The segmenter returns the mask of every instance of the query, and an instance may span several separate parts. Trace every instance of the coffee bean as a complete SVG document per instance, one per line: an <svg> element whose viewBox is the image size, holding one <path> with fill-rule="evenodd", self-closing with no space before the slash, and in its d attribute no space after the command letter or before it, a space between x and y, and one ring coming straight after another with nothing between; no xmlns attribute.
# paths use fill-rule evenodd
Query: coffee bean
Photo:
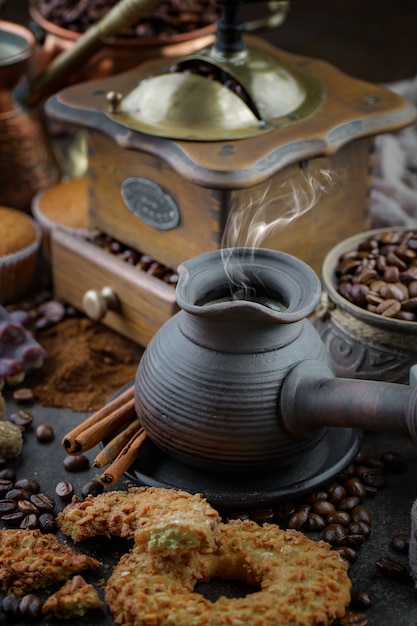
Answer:
<svg viewBox="0 0 417 626"><path fill-rule="evenodd" d="M368 468L362 473L361 478L362 482L366 485L370 485L372 487L379 488L383 487L386 483L386 478L384 473L381 469L377 468Z"/></svg>
<svg viewBox="0 0 417 626"><path fill-rule="evenodd" d="M306 522L308 518L308 511L304 509L296 511L292 514L288 520L287 525L288 528L297 530L301 529Z"/></svg>
<svg viewBox="0 0 417 626"><path fill-rule="evenodd" d="M22 521L24 517L23 513L19 511L14 511L14 512L7 514L1 516L1 521L8 527L18 527Z"/></svg>
<svg viewBox="0 0 417 626"><path fill-rule="evenodd" d="M57 525L56 518L50 513L44 513L39 516L38 522L40 530L45 533L55 533L57 530Z"/></svg>
<svg viewBox="0 0 417 626"><path fill-rule="evenodd" d="M364 544L366 540L366 536L364 534L360 534L346 533L344 537L342 537L337 541L337 545L342 545L356 549L360 548Z"/></svg>
<svg viewBox="0 0 417 626"><path fill-rule="evenodd" d="M21 597L15 594L8 594L2 599L1 604L1 609L5 616L14 619L19 616L19 606L21 599Z"/></svg>
<svg viewBox="0 0 417 626"><path fill-rule="evenodd" d="M37 494L32 494L30 497L30 501L35 505L40 512L50 512L54 510L55 506L55 501L50 495L41 492Z"/></svg>
<svg viewBox="0 0 417 626"><path fill-rule="evenodd" d="M14 482L10 480L6 479L1 479L0 477L0 497L4 497L6 494L8 492L13 488Z"/></svg>
<svg viewBox="0 0 417 626"><path fill-rule="evenodd" d="M417 280L413 280L408 286L408 289L410 297L415 298L413 297L417 297Z"/></svg>
<svg viewBox="0 0 417 626"><path fill-rule="evenodd" d="M290 501L285 501L277 505L274 512L275 519L278 523L282 523L286 522L291 515L295 512L295 504Z"/></svg>
<svg viewBox="0 0 417 626"><path fill-rule="evenodd" d="M343 558L349 562L352 563L356 561L358 557L358 553L354 548L347 546L342 545L344 546L339 546L335 549L340 555Z"/></svg>
<svg viewBox="0 0 417 626"><path fill-rule="evenodd" d="M53 427L47 424L41 424L36 427L35 431L35 435L38 441L42 443L48 443L54 440L54 436L55 436Z"/></svg>
<svg viewBox="0 0 417 626"><path fill-rule="evenodd" d="M0 472L0 481L13 481L13 483L16 479L16 472L14 469L10 468L3 468Z"/></svg>
<svg viewBox="0 0 417 626"><path fill-rule="evenodd" d="M390 547L396 552L404 554L408 554L409 550L409 544L410 538L408 534L404 533L398 533L391 538Z"/></svg>
<svg viewBox="0 0 417 626"><path fill-rule="evenodd" d="M369 525L364 522L360 521L354 521L349 524L347 528L347 532L348 534L359 535L363 534L367 538L370 536L371 530Z"/></svg>
<svg viewBox="0 0 417 626"><path fill-rule="evenodd" d="M28 388L21 388L13 391L13 398L16 402L21 403L23 403L30 402L34 400L34 394L32 390Z"/></svg>
<svg viewBox="0 0 417 626"><path fill-rule="evenodd" d="M349 496L340 501L338 505L338 509L342 511L350 511L360 504L360 498L356 496Z"/></svg>
<svg viewBox="0 0 417 626"><path fill-rule="evenodd" d="M5 494L6 499L15 500L15 501L24 500L29 500L31 496L30 492L24 489L20 488L16 489L17 488L13 488Z"/></svg>
<svg viewBox="0 0 417 626"><path fill-rule="evenodd" d="M98 495L104 491L104 487L97 479L92 479L83 486L81 492L83 498L90 494L94 496ZM263 522L268 520L262 518L262 512L261 514L259 523L263 523ZM273 512L271 510L271 521L273 517ZM256 521L258 521L254 517L250 517ZM255 516L256 518L256 514L254 512Z"/></svg>
<svg viewBox="0 0 417 626"><path fill-rule="evenodd" d="M323 535L323 539L332 545L346 545L342 544L342 540L346 537L346 530L342 525L338 524L329 524L324 530Z"/></svg>
<svg viewBox="0 0 417 626"><path fill-rule="evenodd" d="M387 265L385 269L383 274L383 278L386 282L391 283L395 283L399 282L400 276L399 268L394 265Z"/></svg>
<svg viewBox="0 0 417 626"><path fill-rule="evenodd" d="M382 454L381 458L386 468L393 472L401 472L405 471L406 467L405 461L400 453L389 451Z"/></svg>
<svg viewBox="0 0 417 626"><path fill-rule="evenodd" d="M373 605L373 601L370 595L366 591L361 590L352 592L350 605L354 608L359 609L367 609Z"/></svg>
<svg viewBox="0 0 417 626"><path fill-rule="evenodd" d="M36 506L31 502L27 500L22 500L18 501L16 506L18 511L19 510L25 515L33 514L38 515L38 510Z"/></svg>
<svg viewBox="0 0 417 626"><path fill-rule="evenodd" d="M42 601L40 597L34 594L30 593L23 596L20 601L19 606L19 612L22 617L29 620L35 621L39 620L42 616Z"/></svg>
<svg viewBox="0 0 417 626"><path fill-rule="evenodd" d="M308 513L308 517L305 525L307 530L313 531L313 532L321 530L326 527L326 520L320 514L313 512Z"/></svg>
<svg viewBox="0 0 417 626"><path fill-rule="evenodd" d="M61 481L56 485L55 490L56 495L62 500L65 501L71 501L72 497L74 494L74 488L72 484L68 482Z"/></svg>
<svg viewBox="0 0 417 626"><path fill-rule="evenodd" d="M17 503L15 501L8 499L3 499L1 500L0 501L0 516L11 513L15 511L17 507Z"/></svg>
<svg viewBox="0 0 417 626"><path fill-rule="evenodd" d="M335 511L335 512L327 517L327 521L330 525L334 523L339 524L345 527L348 526L351 521L351 516L348 511Z"/></svg>
<svg viewBox="0 0 417 626"><path fill-rule="evenodd" d="M380 557L375 563L376 568L387 578L398 579L404 578L406 574L406 568L400 563L394 560L387 557Z"/></svg>
<svg viewBox="0 0 417 626"><path fill-rule="evenodd" d="M309 504L313 504L320 501L326 500L328 499L328 495L326 491L316 491L318 492L313 492L309 494L306 496L306 500Z"/></svg>
<svg viewBox="0 0 417 626"><path fill-rule="evenodd" d="M338 483L333 483L326 488L328 496L329 501L333 503L333 504L337 504L346 497L346 491L345 487Z"/></svg>
<svg viewBox="0 0 417 626"><path fill-rule="evenodd" d="M369 509L362 505L358 505L352 509L350 514L353 521L358 522L363 522L370 526L372 519L372 514Z"/></svg>
<svg viewBox="0 0 417 626"><path fill-rule="evenodd" d="M89 468L90 463L88 457L82 454L78 455L68 455L64 458L63 463L66 470L72 472L76 472L83 471Z"/></svg>
<svg viewBox="0 0 417 626"><path fill-rule="evenodd" d="M336 507L335 506L332 502L326 500L323 500L316 502L313 504L313 508L314 512L322 516L327 516L332 514L336 511Z"/></svg>
<svg viewBox="0 0 417 626"><path fill-rule="evenodd" d="M25 515L22 520L19 526L19 528L29 530L33 530L38 528L38 515L33 513L27 515Z"/></svg>
<svg viewBox="0 0 417 626"><path fill-rule="evenodd" d="M18 489L23 489L31 493L38 493L40 490L40 486L38 482L34 479L32 478L22 478L14 482L14 487Z"/></svg>
<svg viewBox="0 0 417 626"><path fill-rule="evenodd" d="M13 413L9 416L9 420L11 421L21 428L24 429L28 428L32 423L34 418L32 413L26 410L22 409L17 412Z"/></svg>
<svg viewBox="0 0 417 626"><path fill-rule="evenodd" d="M358 478L352 477L346 480L344 484L346 491L347 495L357 497L360 499L366 498L366 490L364 486Z"/></svg>

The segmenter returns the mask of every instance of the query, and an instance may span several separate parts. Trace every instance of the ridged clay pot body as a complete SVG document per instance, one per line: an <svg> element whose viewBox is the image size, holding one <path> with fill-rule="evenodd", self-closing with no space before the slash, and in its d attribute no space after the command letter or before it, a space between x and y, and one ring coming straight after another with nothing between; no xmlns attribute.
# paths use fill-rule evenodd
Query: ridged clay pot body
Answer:
<svg viewBox="0 0 417 626"><path fill-rule="evenodd" d="M320 428L304 439L289 436L279 414L280 386L288 372L299 362L307 360L322 361L328 366L328 355L319 335L307 318L317 305L321 291L320 281L311 268L291 255L271 250L242 248L230 250L218 250L197 256L180 265L176 299L181 310L164 324L149 343L139 364L135 382L136 412L151 439L165 452L190 465L212 471L232 473L261 472L283 466L296 455L316 445L325 432ZM249 291L232 300L228 271L234 284L244 275Z"/></svg>

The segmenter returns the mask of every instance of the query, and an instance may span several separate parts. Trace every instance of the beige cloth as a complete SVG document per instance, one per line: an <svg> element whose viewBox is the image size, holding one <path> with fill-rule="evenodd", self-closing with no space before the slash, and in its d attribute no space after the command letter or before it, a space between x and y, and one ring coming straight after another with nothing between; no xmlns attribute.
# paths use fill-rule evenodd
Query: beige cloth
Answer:
<svg viewBox="0 0 417 626"><path fill-rule="evenodd" d="M376 158L374 174L374 182L371 194L370 214L372 228L396 226L402 226L417 227L417 123L398 132L384 134L376 136ZM412 79L385 86L395 92L404 96L417 106L417 76Z"/></svg>

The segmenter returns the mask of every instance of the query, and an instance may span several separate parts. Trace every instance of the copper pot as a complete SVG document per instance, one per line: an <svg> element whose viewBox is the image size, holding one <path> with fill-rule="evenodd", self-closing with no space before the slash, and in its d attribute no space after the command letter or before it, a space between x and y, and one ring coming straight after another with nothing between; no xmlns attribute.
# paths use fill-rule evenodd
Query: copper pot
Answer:
<svg viewBox="0 0 417 626"><path fill-rule="evenodd" d="M21 102L18 91L30 75L32 58L36 43L33 33L29 29L11 22L0 21L0 204L29 212L32 198L35 193L55 183L59 178L59 172L47 135L40 112L36 110L27 110Z"/></svg>
<svg viewBox="0 0 417 626"><path fill-rule="evenodd" d="M147 60L158 58L181 56L194 52L204 47L212 44L215 38L215 24L187 33L181 33L165 38L154 37L126 38L117 38L106 44L98 51L81 67L67 78L67 84L73 84L87 80L115 75L132 68ZM32 19L45 31L46 35L43 45L37 52L36 61L36 72L41 73L46 69L50 62L62 52L67 50L80 39L81 33L65 29L45 19L34 4L29 9Z"/></svg>
<svg viewBox="0 0 417 626"><path fill-rule="evenodd" d="M67 83L72 84L83 81L115 75L133 68L145 61L161 58L170 58L186 56L213 44L216 37L216 24L214 23L192 31L162 37L116 37L107 43L76 71L68 76ZM80 39L82 33L66 29L44 18L36 6L36 2L32 1L29 7L30 14L35 23L42 28L46 35L43 45L38 51L36 58L36 73L42 73L53 59L63 52L67 50ZM285 20L289 7L289 0L271 0L268 4L269 12L266 16L248 21L245 25L245 30L251 32L278 27Z"/></svg>

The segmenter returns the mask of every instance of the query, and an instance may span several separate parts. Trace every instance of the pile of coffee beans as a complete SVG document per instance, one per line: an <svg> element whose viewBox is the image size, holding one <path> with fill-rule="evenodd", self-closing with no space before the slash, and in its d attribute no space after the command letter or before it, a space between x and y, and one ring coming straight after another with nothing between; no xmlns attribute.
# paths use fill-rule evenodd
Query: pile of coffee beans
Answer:
<svg viewBox="0 0 417 626"><path fill-rule="evenodd" d="M163 281L175 287L178 280L178 274L173 270L154 260L149 256L129 247L110 236L103 233L95 233L87 237L87 241L105 250L111 254L117 256L120 260L138 268L147 274Z"/></svg>
<svg viewBox="0 0 417 626"><path fill-rule="evenodd" d="M33 478L27 477L17 478L15 470L6 466L5 459L0 459L0 518L2 525L8 528L39 529L43 532L56 532L55 508L56 504L54 498L48 494L41 491L41 485Z"/></svg>
<svg viewBox="0 0 417 626"><path fill-rule="evenodd" d="M136 23L119 34L120 37L160 37L164 38L182 33L191 32L209 25L214 24L220 15L220 8L214 0L162 0L148 15L141 18ZM117 4L117 0L77 0L37 0L36 5L42 16L47 20L63 28L80 33L84 32L108 13L111 8Z"/></svg>
<svg viewBox="0 0 417 626"><path fill-rule="evenodd" d="M354 304L362 308L385 317L414 322L417 321L417 231L400 230L396 231L383 232L369 237L354 250L344 253L341 257L336 268L337 288L338 293Z"/></svg>
<svg viewBox="0 0 417 626"><path fill-rule="evenodd" d="M229 73L210 62L201 60L190 59L171 66L170 73L185 73L197 75L207 80L211 80L219 83L229 89L239 97L254 114L256 117L260 118L260 114L255 104L250 95L243 85L239 82Z"/></svg>
<svg viewBox="0 0 417 626"><path fill-rule="evenodd" d="M36 594L30 593L22 596L19 596L15 594L10 594L4 597L0 605L1 613L5 616L8 621L6 623L14 622L21 618L26 622L38 622L42 617L42 599Z"/></svg>

